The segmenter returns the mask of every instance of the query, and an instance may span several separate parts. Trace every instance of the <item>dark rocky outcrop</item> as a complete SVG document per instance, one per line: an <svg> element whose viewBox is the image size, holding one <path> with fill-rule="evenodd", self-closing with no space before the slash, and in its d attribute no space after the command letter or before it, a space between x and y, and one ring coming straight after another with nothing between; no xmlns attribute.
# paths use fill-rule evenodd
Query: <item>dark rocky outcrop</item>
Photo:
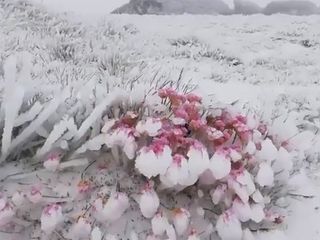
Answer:
<svg viewBox="0 0 320 240"><path fill-rule="evenodd" d="M159 14L162 10L162 4L159 2L155 0L132 0L127 4L126 4L115 10L111 13L122 14L122 13L131 14L137 14L141 15L146 14Z"/></svg>
<svg viewBox="0 0 320 240"><path fill-rule="evenodd" d="M264 9L260 7L252 0L234 0L234 8L232 11L229 7L223 0L130 0L130 2L115 10L112 12L120 14L124 13L129 14L152 14L167 15L182 14L186 13L191 14L211 14L213 15L222 14L226 15L231 14L239 14L248 15L261 13L263 14L270 15L279 13L282 14L303 15L320 14L320 9L315 4L307 0L290 0L274 1L268 4Z"/></svg>
<svg viewBox="0 0 320 240"><path fill-rule="evenodd" d="M248 15L261 13L263 9L260 6L253 2L244 0L234 0L234 12L235 14L239 14Z"/></svg>
<svg viewBox="0 0 320 240"><path fill-rule="evenodd" d="M233 12L223 0L132 0L128 3L112 12L115 13L140 14L182 14L186 13L193 14L229 14Z"/></svg>
<svg viewBox="0 0 320 240"><path fill-rule="evenodd" d="M307 1L297 1L293 0L295 1L275 1L268 4L265 8L263 12L264 14L268 15L280 13L282 14L299 15L308 15L315 14L319 13L318 8L314 3Z"/></svg>

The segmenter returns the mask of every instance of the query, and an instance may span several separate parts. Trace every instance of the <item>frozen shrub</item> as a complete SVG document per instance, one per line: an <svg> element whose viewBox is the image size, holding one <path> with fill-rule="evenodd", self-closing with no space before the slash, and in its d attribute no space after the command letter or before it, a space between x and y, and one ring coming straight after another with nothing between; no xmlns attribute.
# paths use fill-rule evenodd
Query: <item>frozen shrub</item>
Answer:
<svg viewBox="0 0 320 240"><path fill-rule="evenodd" d="M97 227L104 229L104 225L118 224L131 216L150 228L143 236L149 239L162 239L165 235L170 239L206 239L216 234L223 240L236 239L249 235L251 230L274 227L282 223L285 211L276 207L277 200L287 194L286 184L293 167L293 161L298 146L297 139L287 140L292 133L284 129L290 125L281 119L274 122L271 127L252 114L244 115L240 114L231 106L207 107L200 96L189 92L181 93L171 88L162 87L155 95L151 94L135 100L123 91L115 91L106 97L82 122L79 128L67 117L53 121L54 128L47 135L46 140L35 147L38 159L43 161L40 168L38 184L25 187L14 187L12 191L0 199L0 219L3 223L0 229L6 230L15 218L23 219L34 210L35 219L41 219L41 232L49 237L59 234L72 239L86 239L90 236L100 236ZM47 119L47 113L40 113L40 119ZM133 221L127 228L132 230L137 222ZM35 119L30 131L39 126ZM54 143L62 136L63 140L59 146ZM291 125L295 135L297 129ZM78 170L85 166L80 175ZM53 99L52 104L60 104ZM51 113L51 107L46 109Z"/></svg>
<svg viewBox="0 0 320 240"><path fill-rule="evenodd" d="M57 46L53 47L52 52L52 57L53 59L57 59L63 62L68 62L66 61L74 60L75 56L75 46L72 44L64 43L62 43Z"/></svg>
<svg viewBox="0 0 320 240"><path fill-rule="evenodd" d="M159 207L159 194L161 202L161 189L178 192L184 192L190 187L196 187L203 190L204 194L200 194L202 198L205 193L212 197L211 209L219 209L217 227L218 235L223 239L240 239L243 233L242 229L251 224L278 224L282 222L281 215L274 214L272 203L266 199L271 198L272 190L277 188L278 182L285 183L289 176L292 166L292 158L294 153L281 142L272 141L276 138L269 133L267 125L263 124L255 115L246 116L238 114L227 108L214 112L207 110L202 103L201 97L193 94L181 94L169 88L159 90L159 97L168 109L160 114L146 117L132 113L127 113L113 124L106 133L106 138L109 147L119 142L129 161L134 161L136 170L148 179L153 180L155 185L152 187L148 186L143 190L140 201L140 208L144 217L152 218L154 234L162 234L164 228L153 225L157 222L167 226L167 219L156 213ZM187 209L173 210L173 218L174 228L178 236L184 235L189 227L189 221L192 217ZM132 145L135 141L135 146L128 155L125 145ZM118 140L113 137L121 132L125 135ZM190 198L198 198L193 193ZM281 181L276 177L282 175ZM270 214L276 217L270 219Z"/></svg>

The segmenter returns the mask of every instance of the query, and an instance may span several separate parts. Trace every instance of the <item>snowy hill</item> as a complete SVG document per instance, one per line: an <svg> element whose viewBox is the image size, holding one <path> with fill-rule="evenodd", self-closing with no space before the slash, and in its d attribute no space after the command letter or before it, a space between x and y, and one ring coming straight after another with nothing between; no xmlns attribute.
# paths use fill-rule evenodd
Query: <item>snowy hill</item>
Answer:
<svg viewBox="0 0 320 240"><path fill-rule="evenodd" d="M181 14L185 13L196 14L229 14L231 11L226 3L222 0L182 0L132 0L128 3L112 12L117 13L143 14Z"/></svg>
<svg viewBox="0 0 320 240"><path fill-rule="evenodd" d="M245 14L243 15L263 13L267 15L278 13L296 15L310 15L319 13L317 5L310 1L304 1L290 0L286 1L276 0L268 3L265 8L259 7L258 2L245 0L235 0L233 3L233 9L230 9L228 4L222 0L131 0L130 2L114 10L113 13L144 14L182 14L186 13L193 14Z"/></svg>

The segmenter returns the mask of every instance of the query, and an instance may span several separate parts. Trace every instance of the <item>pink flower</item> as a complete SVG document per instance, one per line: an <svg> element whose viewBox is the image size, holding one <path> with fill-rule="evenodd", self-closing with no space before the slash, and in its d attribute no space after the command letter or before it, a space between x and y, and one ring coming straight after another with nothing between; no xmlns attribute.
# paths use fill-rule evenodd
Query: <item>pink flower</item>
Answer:
<svg viewBox="0 0 320 240"><path fill-rule="evenodd" d="M156 213L159 207L160 203L160 202L159 198L157 194L154 190L153 188L148 187L142 191L142 194L140 198L139 204L142 215L146 218L152 218Z"/></svg>
<svg viewBox="0 0 320 240"><path fill-rule="evenodd" d="M166 88L164 89L159 90L159 94L160 98L169 98L171 103L173 106L177 106L185 102L186 101L186 97L183 95L176 92L177 91L171 88Z"/></svg>
<svg viewBox="0 0 320 240"><path fill-rule="evenodd" d="M240 123L246 124L247 122L247 117L245 116L239 115L235 117L237 121L242 122Z"/></svg>
<svg viewBox="0 0 320 240"><path fill-rule="evenodd" d="M209 164L210 164L209 160L209 156L207 151L203 144L198 141L194 141L189 150L187 154L188 158L188 162L189 170L191 177L195 176L197 178L209 168Z"/></svg>
<svg viewBox="0 0 320 240"><path fill-rule="evenodd" d="M10 222L15 214L15 213L12 206L7 200L4 196L1 196L0 199L0 227L4 226Z"/></svg>
<svg viewBox="0 0 320 240"><path fill-rule="evenodd" d="M241 184L237 181L234 179L230 177L228 180L228 185L229 189L232 189L239 198L245 203L249 201L249 193L247 187Z"/></svg>
<svg viewBox="0 0 320 240"><path fill-rule="evenodd" d="M258 127L258 131L260 131L262 135L265 135L268 129L267 130L267 125L262 123L260 123L260 125Z"/></svg>
<svg viewBox="0 0 320 240"><path fill-rule="evenodd" d="M160 119L151 118L147 118L146 121L139 121L136 127L137 132L141 134L143 134L145 133L150 136L153 137L157 136L159 134L159 130L162 128L162 124L160 120Z"/></svg>
<svg viewBox="0 0 320 240"><path fill-rule="evenodd" d="M216 151L210 160L209 170L210 169L214 177L218 180L228 176L231 170L231 163L230 159L228 155L228 151L224 150L218 150L217 153Z"/></svg>
<svg viewBox="0 0 320 240"><path fill-rule="evenodd" d="M181 107L178 108L174 110L175 117L183 119L187 121L189 121L189 116L185 109L184 109Z"/></svg>
<svg viewBox="0 0 320 240"><path fill-rule="evenodd" d="M224 130L224 129L226 125L222 120L216 120L214 123L214 127L219 130Z"/></svg>
<svg viewBox="0 0 320 240"><path fill-rule="evenodd" d="M190 120L196 120L200 119L201 115L200 116L199 105L197 103L193 102L194 103L185 103L183 106L188 115Z"/></svg>
<svg viewBox="0 0 320 240"><path fill-rule="evenodd" d="M178 96L178 93L172 88L163 88L165 89L161 89L158 91L158 95L162 98L166 98L169 97Z"/></svg>
<svg viewBox="0 0 320 240"><path fill-rule="evenodd" d="M190 234L189 235L187 240L200 240L200 239L198 235L196 230L194 229L192 229Z"/></svg>
<svg viewBox="0 0 320 240"><path fill-rule="evenodd" d="M134 130L131 128L124 127L120 127L109 133L106 137L106 141L105 142L107 146L111 148L118 147L122 148L123 151L129 159L133 159L135 156L137 148L137 145L136 140L134 136Z"/></svg>
<svg viewBox="0 0 320 240"><path fill-rule="evenodd" d="M99 198L94 201L93 206L95 216L99 222L104 222L106 221L113 222L119 219L125 212L129 207L129 200L126 194L117 192L111 195L109 199L103 198Z"/></svg>
<svg viewBox="0 0 320 240"><path fill-rule="evenodd" d="M47 234L49 234L53 232L59 224L61 224L63 220L62 208L60 205L56 204L49 204L51 205L47 205L43 210L41 216L41 230Z"/></svg>
<svg viewBox="0 0 320 240"><path fill-rule="evenodd" d="M204 129L206 128L205 122L204 124L203 120L199 119L197 120L191 120L189 126L190 124L190 128L193 130L197 130Z"/></svg>
<svg viewBox="0 0 320 240"><path fill-rule="evenodd" d="M208 139L211 141L223 138L224 136L223 132L221 132L221 131L211 127L207 128Z"/></svg>
<svg viewBox="0 0 320 240"><path fill-rule="evenodd" d="M210 193L211 198L213 203L217 205L223 198L225 196L227 189L227 185L223 184L219 184L216 188L211 190Z"/></svg>
<svg viewBox="0 0 320 240"><path fill-rule="evenodd" d="M216 227L218 234L222 240L235 240L242 239L242 234L243 234L242 230L241 223L236 216L231 210L228 210L219 217L217 221Z"/></svg>
<svg viewBox="0 0 320 240"><path fill-rule="evenodd" d="M78 192L81 194L88 194L92 189L92 185L91 181L87 180L82 180L80 181L79 182L77 186L78 190Z"/></svg>
<svg viewBox="0 0 320 240"><path fill-rule="evenodd" d="M160 176L160 179L163 184L167 187L174 187L178 185L184 185L184 183L188 180L189 174L188 162L184 156L177 154L175 155L174 155L172 164L170 165L165 174Z"/></svg>
<svg viewBox="0 0 320 240"><path fill-rule="evenodd" d="M154 177L160 175L164 175L171 164L172 162L172 152L168 145L163 145L162 142L154 142L151 146L147 148L145 147L141 150L135 161L135 166L139 171L140 173L149 178Z"/></svg>
<svg viewBox="0 0 320 240"><path fill-rule="evenodd" d="M189 211L183 208L178 208L173 210L173 223L176 231L179 236L182 236L187 230L189 226L190 219L190 215Z"/></svg>
<svg viewBox="0 0 320 240"><path fill-rule="evenodd" d="M199 96L195 94L191 93L190 93L186 95L187 100L190 102L196 102L200 103L202 101L202 97Z"/></svg>
<svg viewBox="0 0 320 240"><path fill-rule="evenodd" d="M162 212L158 212L152 219L151 222L152 230L154 235L160 236L164 234L169 224L168 220L164 215Z"/></svg>
<svg viewBox="0 0 320 240"><path fill-rule="evenodd" d="M32 186L30 191L27 195L27 198L33 203L39 203L42 199L41 187L39 186Z"/></svg>
<svg viewBox="0 0 320 240"><path fill-rule="evenodd" d="M61 156L61 154L57 152L56 152L49 154L49 155L45 161L44 162L44 167L48 170L53 172L57 170L60 164Z"/></svg>
<svg viewBox="0 0 320 240"><path fill-rule="evenodd" d="M251 210L249 203L245 203L240 200L239 198L235 198L232 205L232 210L236 215L241 222L246 222L250 220L251 218L252 213Z"/></svg>

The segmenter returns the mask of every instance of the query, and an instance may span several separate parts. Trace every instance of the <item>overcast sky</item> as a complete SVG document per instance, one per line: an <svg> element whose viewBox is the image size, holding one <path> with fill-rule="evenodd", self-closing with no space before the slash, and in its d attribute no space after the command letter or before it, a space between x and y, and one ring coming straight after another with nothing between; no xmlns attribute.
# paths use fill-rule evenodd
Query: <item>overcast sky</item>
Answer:
<svg viewBox="0 0 320 240"><path fill-rule="evenodd" d="M79 14L83 14L87 15L96 14L98 15L105 14L126 3L130 1L128 0L33 0L31 1L42 3L47 6L55 10L63 12L66 11L71 11Z"/></svg>

